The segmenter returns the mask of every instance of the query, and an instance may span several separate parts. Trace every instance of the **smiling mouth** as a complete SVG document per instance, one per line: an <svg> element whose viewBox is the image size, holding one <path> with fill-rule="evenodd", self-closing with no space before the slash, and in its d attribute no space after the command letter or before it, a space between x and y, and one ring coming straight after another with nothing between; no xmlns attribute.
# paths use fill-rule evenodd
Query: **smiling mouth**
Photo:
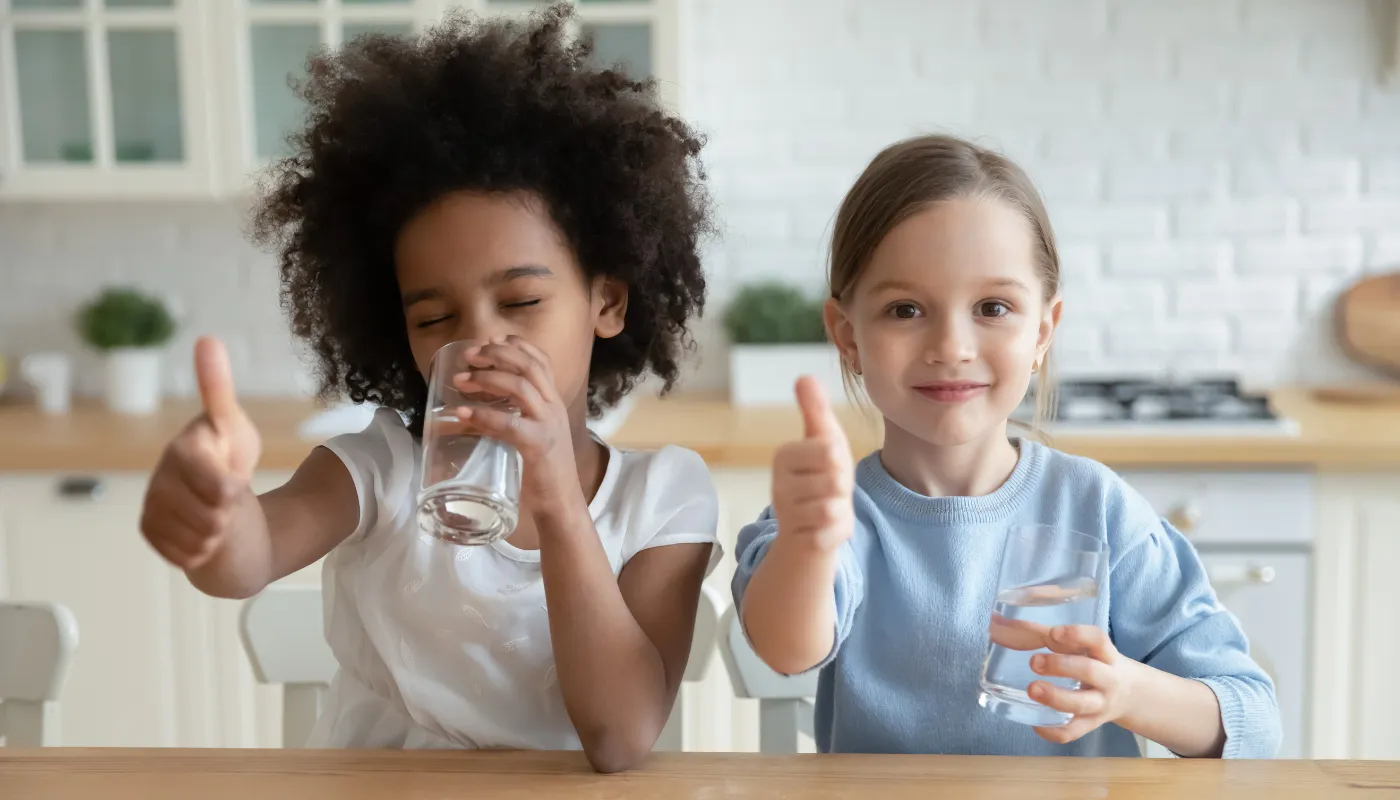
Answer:
<svg viewBox="0 0 1400 800"><path fill-rule="evenodd" d="M989 388L989 384L965 381L951 381L926 384L913 387L915 391L927 398L936 402L949 403L965 402L986 392Z"/></svg>

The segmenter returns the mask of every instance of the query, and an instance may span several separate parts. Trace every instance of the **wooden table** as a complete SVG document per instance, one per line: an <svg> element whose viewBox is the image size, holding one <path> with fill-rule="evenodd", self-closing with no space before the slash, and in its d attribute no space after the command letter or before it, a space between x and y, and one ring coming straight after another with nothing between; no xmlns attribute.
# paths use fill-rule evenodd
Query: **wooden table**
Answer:
<svg viewBox="0 0 1400 800"><path fill-rule="evenodd" d="M0 751L0 799L13 800L444 800L448 798L608 798L614 800L689 798L790 798L806 800L829 798L946 798L950 800L1101 798L1136 800L1154 798L1290 800L1296 798L1383 800L1400 796L1400 762L1262 761L1255 762L911 756L762 756L747 754L655 754L644 768L617 775L594 775L578 753L502 752L495 753L200 750L60 750Z"/></svg>

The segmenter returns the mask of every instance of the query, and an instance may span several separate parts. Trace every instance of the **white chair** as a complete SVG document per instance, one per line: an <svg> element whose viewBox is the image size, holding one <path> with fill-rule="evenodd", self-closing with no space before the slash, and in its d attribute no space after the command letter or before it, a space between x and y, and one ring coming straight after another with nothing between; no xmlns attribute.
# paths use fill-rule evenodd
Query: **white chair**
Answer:
<svg viewBox="0 0 1400 800"><path fill-rule="evenodd" d="M258 682L283 685L283 748L297 748L304 746L318 717L323 694L337 671L337 662L324 637L321 590L319 586L274 586L267 588L244 604L240 617L240 634Z"/></svg>
<svg viewBox="0 0 1400 800"><path fill-rule="evenodd" d="M70 610L58 604L33 602L0 602L0 737L8 747L51 747L59 745L59 712L58 697L78 641L77 623Z"/></svg>
<svg viewBox="0 0 1400 800"><path fill-rule="evenodd" d="M704 679L715 652L721 615L725 602L723 595L708 585L704 585L698 603L690 653L682 683L695 683ZM678 695L671 714L652 750L662 752L679 752L683 750L683 737L684 723L683 698Z"/></svg>
<svg viewBox="0 0 1400 800"><path fill-rule="evenodd" d="M259 683L283 685L283 747L300 747L306 742L319 714L321 699L338 666L324 637L321 589L313 586L271 586L244 604L240 619L240 634ZM723 598L719 592L707 586L702 589L692 641L692 647L683 682L696 682L703 678L713 657ZM683 747L683 714L679 700L653 749L661 751L680 751Z"/></svg>
<svg viewBox="0 0 1400 800"><path fill-rule="evenodd" d="M813 706L811 699L817 692L817 672L796 676L781 675L767 666L751 648L739 622L736 608L731 607L720 622L720 652L737 697L758 699L760 711L760 753L793 754L799 751L799 733L814 737Z"/></svg>

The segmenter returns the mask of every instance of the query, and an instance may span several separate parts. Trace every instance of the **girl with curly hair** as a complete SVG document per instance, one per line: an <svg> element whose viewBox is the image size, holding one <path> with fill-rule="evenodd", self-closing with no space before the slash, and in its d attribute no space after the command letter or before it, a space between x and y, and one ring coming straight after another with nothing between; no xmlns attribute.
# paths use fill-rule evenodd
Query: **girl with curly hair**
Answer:
<svg viewBox="0 0 1400 800"><path fill-rule="evenodd" d="M327 638L340 666L309 744L336 747L578 749L602 772L630 768L648 753L668 718L686 664L701 583L718 559L716 494L704 462L689 450L622 451L591 434L586 419L615 403L649 372L670 389L689 343L687 324L702 310L705 286L698 249L710 226L696 134L660 108L652 84L590 64L591 44L568 36L571 11L561 4L523 22L453 16L416 39L370 36L314 60L304 92L311 115L290 156L274 166L256 215L256 237L279 252L284 309L318 361L322 394L380 406L364 432L336 437L311 453L286 485L258 496L248 484L260 452L259 434L236 400L226 354L214 339L196 344L196 364L205 411L170 443L150 483L141 526L149 543L210 596L244 598L322 558ZM473 359L468 388L511 399L520 416L481 410L469 419L479 432L515 444L524 463L520 520L508 540L460 549L419 533L414 512L426 380L432 356L446 342L483 340Z"/></svg>

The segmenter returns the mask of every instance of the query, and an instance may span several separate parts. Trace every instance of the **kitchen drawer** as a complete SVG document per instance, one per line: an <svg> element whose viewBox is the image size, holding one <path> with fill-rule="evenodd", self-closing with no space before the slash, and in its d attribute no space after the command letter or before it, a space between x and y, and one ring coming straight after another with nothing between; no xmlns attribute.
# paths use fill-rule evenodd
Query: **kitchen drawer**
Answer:
<svg viewBox="0 0 1400 800"><path fill-rule="evenodd" d="M1146 498L1160 514L1196 544L1255 544L1310 543L1314 536L1315 475L1305 472L1189 472L1122 471L1121 476Z"/></svg>

